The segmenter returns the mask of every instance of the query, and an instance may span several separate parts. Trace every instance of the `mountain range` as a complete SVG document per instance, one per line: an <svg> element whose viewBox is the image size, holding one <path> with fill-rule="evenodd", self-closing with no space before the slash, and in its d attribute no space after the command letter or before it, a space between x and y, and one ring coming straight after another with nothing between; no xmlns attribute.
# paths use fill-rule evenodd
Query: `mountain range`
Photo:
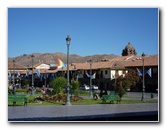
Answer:
<svg viewBox="0 0 166 129"><path fill-rule="evenodd" d="M42 63L53 64L57 64L58 62L57 63L57 58L58 58L64 62L65 63L67 63L67 55L63 53L58 52L56 53L43 53L45 54L39 53L33 53L34 57L34 64ZM91 59L94 61L92 62L97 62L103 60L109 60L114 58L118 56L117 55L111 54L104 54L98 55L98 54L90 56L81 56L74 54L73 54L69 56L69 63L82 63L86 62ZM28 67L32 65L32 61L31 54L24 54L16 57L10 58L12 57L8 57L8 63L12 63L14 59L15 61L15 62L22 65L26 67Z"/></svg>

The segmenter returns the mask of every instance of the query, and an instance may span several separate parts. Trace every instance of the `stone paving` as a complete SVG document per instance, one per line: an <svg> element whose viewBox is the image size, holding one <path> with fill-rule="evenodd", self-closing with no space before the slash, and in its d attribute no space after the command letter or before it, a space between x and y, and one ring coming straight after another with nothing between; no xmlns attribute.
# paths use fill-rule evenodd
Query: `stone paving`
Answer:
<svg viewBox="0 0 166 129"><path fill-rule="evenodd" d="M137 113L137 116L139 113L146 112L157 112L157 114L159 110L159 106L158 103L149 103L145 104L107 104L87 105L74 105L68 106L64 105L60 106L26 106L8 106L8 121L19 121L23 120L30 121L36 120L34 121L40 121L42 117L46 122L49 118L53 118L56 122L56 120L62 120L63 122L63 119L84 117L99 117L103 115L113 115L127 113ZM146 98L144 99L150 99L149 95L145 94ZM158 98L156 94L155 97L152 99L156 99Z"/></svg>

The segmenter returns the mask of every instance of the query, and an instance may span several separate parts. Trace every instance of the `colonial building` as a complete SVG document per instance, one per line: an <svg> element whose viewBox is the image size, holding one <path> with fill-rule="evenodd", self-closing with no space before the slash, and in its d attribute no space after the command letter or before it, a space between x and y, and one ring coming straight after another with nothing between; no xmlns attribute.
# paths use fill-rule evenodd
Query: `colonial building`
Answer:
<svg viewBox="0 0 166 129"><path fill-rule="evenodd" d="M133 46L129 42L126 46L122 51L122 56L117 57L110 60L102 59L100 60L102 61L94 62L92 58L91 62L79 63L73 63L69 64L69 75L70 81L73 80L77 80L83 84L90 84L90 78L86 74L90 75L90 71L92 71L92 75L96 74L94 79L92 79L92 85L97 85L101 89L113 90L114 89L115 79L116 79L120 76L125 76L125 74L131 71L136 69L137 67L142 73L143 66L144 65L145 69L145 92L156 91L158 88L158 55L150 56L146 55L144 58L144 64L143 63L142 61L142 57L136 55L136 51ZM67 69L66 67L60 68L59 69L57 64L53 64L37 63L39 64L34 64L33 68L34 82L34 86L37 87L41 87L44 85L49 86L50 82L54 79L59 76L63 76L67 78ZM32 80L32 66L26 68L26 67L19 65L14 62L8 64L8 69L9 85L15 83L22 85L23 85L23 81L28 80L31 86ZM130 89L133 91L142 91L142 76L140 81L134 89ZM147 72L150 68L151 70L151 76L148 75ZM37 73L37 71L40 72L40 77ZM20 75L16 74L18 70ZM27 73L28 69L29 71L27 75Z"/></svg>
<svg viewBox="0 0 166 129"><path fill-rule="evenodd" d="M109 90L113 89L113 84L116 77L123 75L127 72L125 69L124 64L117 60L118 61L112 60L109 61L93 62L90 63L92 64L85 62L87 63L74 63L71 65L70 66L70 71L71 79L78 79L81 83L82 84L88 84L88 86L90 82L90 78L87 75L87 74L90 75L90 66L91 64L92 75L94 74L96 75L95 79L92 79L92 85L96 85L99 86L100 89L109 89ZM66 73L66 68L63 68L63 72L64 70ZM62 72L62 68L57 71Z"/></svg>
<svg viewBox="0 0 166 129"><path fill-rule="evenodd" d="M21 76L26 72L27 68L17 63L13 60L13 63L8 63L8 85L15 84L20 84L21 82Z"/></svg>
<svg viewBox="0 0 166 129"><path fill-rule="evenodd" d="M141 56L134 56L127 61L125 65L126 70L130 71L132 70L136 70L137 67L143 75L143 66L144 64L144 69L145 85L145 91L156 91L157 88L158 90L158 75L159 71L158 66L158 55L148 56L148 55L144 57L144 63L143 65L143 61ZM141 91L142 89L142 75L141 78L140 82L136 88L135 90L137 91ZM151 77L148 73L148 70L151 69Z"/></svg>
<svg viewBox="0 0 166 129"><path fill-rule="evenodd" d="M31 86L32 82L32 72L33 72L34 82L34 86L38 87L42 87L44 85L49 85L49 82L54 79L56 78L57 68L56 70L57 66L56 65L40 63L34 65L33 67L33 71L32 70L32 66L30 67L25 67L19 64L15 63L8 63L8 84L11 85L13 84L18 85L24 85L24 80L29 81L29 86ZM37 73L37 71L38 69L40 73L40 77Z"/></svg>

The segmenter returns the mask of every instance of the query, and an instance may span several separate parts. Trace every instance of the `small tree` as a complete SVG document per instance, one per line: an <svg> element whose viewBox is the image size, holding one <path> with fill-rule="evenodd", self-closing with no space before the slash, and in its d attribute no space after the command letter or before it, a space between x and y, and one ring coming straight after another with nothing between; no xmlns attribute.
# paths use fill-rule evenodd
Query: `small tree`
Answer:
<svg viewBox="0 0 166 129"><path fill-rule="evenodd" d="M132 71L128 73L124 76L125 77L121 76L117 78L117 83L115 89L115 90L119 95L120 98L122 98L124 94L125 94L127 89L130 88L131 88L135 87L137 82L139 81L140 77L136 71Z"/></svg>
<svg viewBox="0 0 166 129"><path fill-rule="evenodd" d="M80 84L80 82L78 81L72 81L71 84L72 90L74 90L74 95L77 96L78 96L78 92Z"/></svg>
<svg viewBox="0 0 166 129"><path fill-rule="evenodd" d="M26 86L30 85L30 81L27 79L23 81L22 84Z"/></svg>
<svg viewBox="0 0 166 129"><path fill-rule="evenodd" d="M135 84L138 83L140 79L140 75L139 77L138 72L134 71L130 71L129 74L128 72L124 78L124 85L126 85L128 89L129 88L133 88L137 85Z"/></svg>
<svg viewBox="0 0 166 129"><path fill-rule="evenodd" d="M63 77L59 77L55 79L51 82L51 84L56 94L61 93L63 93L63 90L66 85L66 79Z"/></svg>

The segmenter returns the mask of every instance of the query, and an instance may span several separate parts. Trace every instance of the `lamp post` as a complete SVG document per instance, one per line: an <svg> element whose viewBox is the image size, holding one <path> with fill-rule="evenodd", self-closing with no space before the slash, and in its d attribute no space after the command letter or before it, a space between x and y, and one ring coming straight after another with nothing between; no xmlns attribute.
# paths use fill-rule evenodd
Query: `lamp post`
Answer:
<svg viewBox="0 0 166 129"><path fill-rule="evenodd" d="M33 69L34 58L33 60L34 56L33 54L31 55L32 61L32 90L31 94L33 95L34 82Z"/></svg>
<svg viewBox="0 0 166 129"><path fill-rule="evenodd" d="M115 85L114 90L116 90L116 70L117 64L114 64L115 72Z"/></svg>
<svg viewBox="0 0 166 129"><path fill-rule="evenodd" d="M141 99L143 102L144 98L145 87L144 80L144 59L145 55L146 54L142 53L142 57L143 69L143 73L142 77L143 75L143 79L142 92L142 99Z"/></svg>
<svg viewBox="0 0 166 129"><path fill-rule="evenodd" d="M45 88L46 86L46 67L45 69Z"/></svg>
<svg viewBox="0 0 166 129"><path fill-rule="evenodd" d="M13 76L14 74L13 79L13 84L15 87L15 60L13 60Z"/></svg>
<svg viewBox="0 0 166 129"><path fill-rule="evenodd" d="M69 92L70 88L69 77L69 47L71 39L69 36L69 34L66 39L67 51L67 92L66 105L71 105L70 100Z"/></svg>
<svg viewBox="0 0 166 129"><path fill-rule="evenodd" d="M92 59L89 60L90 64L90 91L89 95L92 99L93 96L92 91Z"/></svg>

